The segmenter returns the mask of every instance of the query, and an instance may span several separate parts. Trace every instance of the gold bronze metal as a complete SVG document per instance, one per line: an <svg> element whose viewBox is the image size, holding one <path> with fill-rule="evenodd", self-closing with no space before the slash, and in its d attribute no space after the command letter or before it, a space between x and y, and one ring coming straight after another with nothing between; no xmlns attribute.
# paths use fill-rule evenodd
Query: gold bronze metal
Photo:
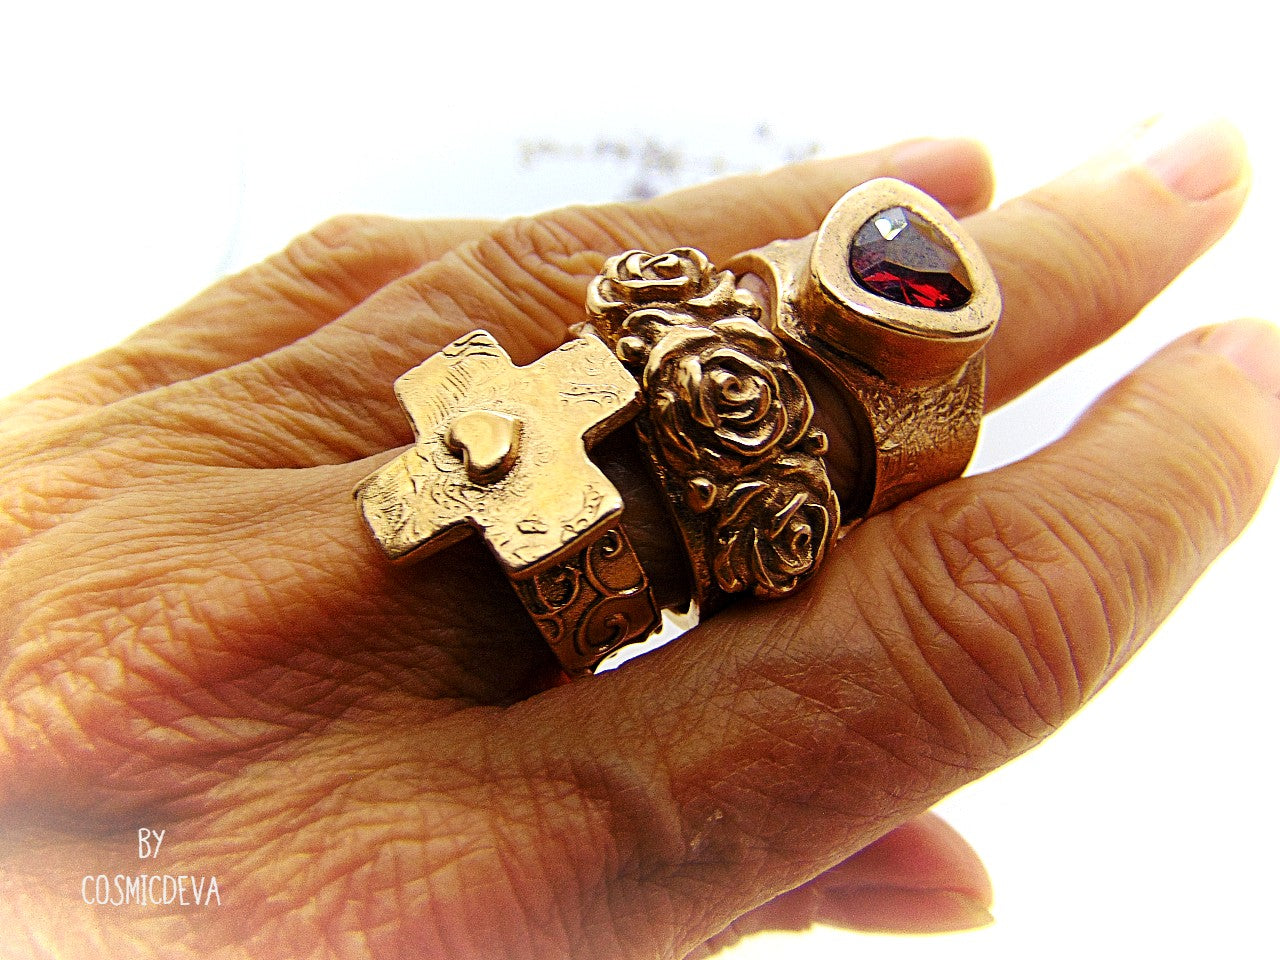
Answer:
<svg viewBox="0 0 1280 960"><path fill-rule="evenodd" d="M939 203L915 188L892 179L876 179L854 189L837 202L816 233L797 240L785 240L736 256L727 265L736 275L758 275L767 289L764 323L785 344L815 364L843 390L855 437L861 438L858 490L841 492L847 522L854 523L963 472L972 456L984 404L984 347L1000 318L1001 298L994 275L963 228ZM850 268L851 249L858 231L880 214L894 208L906 209L925 221L958 258L971 295L955 309L937 309L897 302L860 285Z"/></svg>
<svg viewBox="0 0 1280 960"><path fill-rule="evenodd" d="M760 308L753 296L738 287L729 271L717 271L699 250L682 248L656 254L633 250L611 259L589 289L587 307L594 331L614 347L619 358L640 375L646 410L637 420L637 430L689 557L696 608L704 615L723 605L731 594L749 592L761 597L781 597L796 589L816 571L839 524L839 507L822 462L828 439L812 425L813 408L807 388L793 370L781 343L759 323Z"/></svg>
<svg viewBox="0 0 1280 960"><path fill-rule="evenodd" d="M475 530L482 535L569 674L586 673L615 648L648 634L659 620L643 570L618 522L623 506L620 494L587 456L586 447L636 414L641 406L637 384L604 344L593 338L576 338L529 366L517 367L489 333L475 330L396 380L396 394L414 426L416 444L360 483L355 492L366 523L391 560L404 561L430 554Z"/></svg>
<svg viewBox="0 0 1280 960"><path fill-rule="evenodd" d="M693 593L689 611L668 620L682 630L743 592L766 598L789 595L814 574L846 520L853 523L963 472L974 447L983 406L985 345L999 319L1000 297L993 274L961 227L935 200L897 180L874 180L844 195L814 234L740 254L718 271L698 249L680 248L657 254L632 250L609 260L588 291L586 329L596 336L577 337L528 367L516 367L490 334L478 330L461 338L396 381L396 392L415 429L415 446L361 482L355 493L367 525L392 561L427 555L478 530L568 674L584 675L667 637L639 561L620 523L622 497L585 453L593 441L632 418L689 560ZM809 389L793 367L788 350L809 364L805 372L837 385L854 428L854 489L835 494L826 470L827 436L815 426Z"/></svg>

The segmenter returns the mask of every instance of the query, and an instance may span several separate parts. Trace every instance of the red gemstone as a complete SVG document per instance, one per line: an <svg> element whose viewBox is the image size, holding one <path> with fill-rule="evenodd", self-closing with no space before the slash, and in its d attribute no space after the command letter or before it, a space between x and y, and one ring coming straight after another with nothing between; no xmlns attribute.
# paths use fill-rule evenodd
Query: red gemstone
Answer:
<svg viewBox="0 0 1280 960"><path fill-rule="evenodd" d="M943 310L956 309L968 302L972 294L969 277L955 250L937 228L911 211L900 207L892 207L876 214L863 225L855 235L850 253L851 272L858 284L875 294L906 305Z"/></svg>

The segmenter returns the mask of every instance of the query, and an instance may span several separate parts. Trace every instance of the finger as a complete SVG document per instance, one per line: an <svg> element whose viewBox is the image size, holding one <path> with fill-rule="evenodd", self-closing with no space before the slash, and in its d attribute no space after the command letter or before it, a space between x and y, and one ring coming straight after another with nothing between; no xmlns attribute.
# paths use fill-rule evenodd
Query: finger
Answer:
<svg viewBox="0 0 1280 960"><path fill-rule="evenodd" d="M567 325L582 321L587 287L607 257L628 248L663 249L685 245L696 246L715 259L783 237L802 236L816 229L834 201L852 186L877 176L897 176L915 183L961 213L982 208L989 202L992 184L989 162L981 148L968 140L914 141L864 155L811 161L763 174L726 178L644 202L569 208L509 223L481 242L465 246L450 262L431 265L380 292L378 296L315 339L314 347L352 349L362 341L372 362L357 372L372 389L416 362L477 325L495 333L519 364L529 362L563 341ZM380 345L376 354L367 347L369 341Z"/></svg>
<svg viewBox="0 0 1280 960"><path fill-rule="evenodd" d="M526 363L562 342L568 325L583 319L586 288L607 256L633 245L663 248L689 243L720 253L814 230L834 199L859 181L882 175L906 176L962 212L982 207L990 197L991 178L985 154L969 141L919 141L873 154L807 163L762 175L731 178L644 203L568 209L509 224L383 288L341 318L288 348L227 371L214 380L143 398L145 407L116 410L107 433L129 436L145 431L151 441L163 437L164 422L179 421L178 432L186 434L191 420L180 411L198 407L201 422L216 424L207 462L251 466L306 466L359 458L408 442L412 437L392 391L393 380L463 333L481 326L493 332L519 363ZM176 450L190 447L186 435L173 441Z"/></svg>
<svg viewBox="0 0 1280 960"><path fill-rule="evenodd" d="M1244 145L1238 132L1224 121L1216 121L1172 139L1161 125L1031 193L969 219L966 225L996 272L1004 299L1004 314L988 349L987 399L990 409L1003 404L1116 331L1227 230L1243 204L1249 181Z"/></svg>
<svg viewBox="0 0 1280 960"><path fill-rule="evenodd" d="M935 814L927 812L893 830L810 883L821 896L814 922L857 930L905 933L925 933L974 928L990 923L993 894L991 880L977 853L956 830Z"/></svg>
<svg viewBox="0 0 1280 960"><path fill-rule="evenodd" d="M645 895L629 870L662 877L663 907L695 944L759 902L836 864L878 834L1033 745L1057 727L1121 666L1255 511L1280 455L1280 334L1265 325L1241 323L1183 339L1154 358L1102 399L1064 439L1020 464L936 488L854 530L810 590L784 605L734 609L677 642L614 673L553 691L518 707L526 745L532 728L543 732L542 760L558 759L598 801L593 839L625 860L609 889L613 902ZM641 939L647 930L641 907L630 934Z"/></svg>
<svg viewBox="0 0 1280 960"><path fill-rule="evenodd" d="M339 216L294 239L282 252L232 277L225 278L161 320L147 326L116 347L67 368L0 403L0 418L9 417L9 429L75 412L232 365L269 352L309 334L355 306L379 288L437 258L459 244L485 235L495 224L480 220L413 221L381 216Z"/></svg>
<svg viewBox="0 0 1280 960"><path fill-rule="evenodd" d="M765 176L751 175L732 177L663 195L636 209L637 224L649 249L657 250L679 245L695 245L717 263L737 253L782 238L803 236L815 230L838 198L858 183L880 176L890 176L912 183L942 202L958 218L984 210L990 202L994 184L989 158L980 144L966 139L934 140L923 139L904 142L886 149L851 157L829 158L783 167ZM591 247L609 253L600 243Z"/></svg>
<svg viewBox="0 0 1280 960"><path fill-rule="evenodd" d="M925 813L893 830L828 871L745 914L690 955L689 959L712 956L744 938L760 931L804 930L818 923L857 931L906 934L935 933L971 929L991 923L992 889L990 879L976 853L957 832L934 813Z"/></svg>

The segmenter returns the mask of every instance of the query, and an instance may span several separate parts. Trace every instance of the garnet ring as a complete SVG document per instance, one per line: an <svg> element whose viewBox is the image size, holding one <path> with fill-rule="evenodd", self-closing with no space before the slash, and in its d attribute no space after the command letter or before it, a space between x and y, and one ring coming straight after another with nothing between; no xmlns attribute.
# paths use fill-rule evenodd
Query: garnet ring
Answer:
<svg viewBox="0 0 1280 960"><path fill-rule="evenodd" d="M726 265L737 274L757 277L764 289L764 323L792 352L838 388L848 418L855 474L840 490L846 527L962 473L972 457L984 405L985 347L999 320L1002 299L993 272L961 225L934 199L901 181L876 178L839 199L816 233L802 239L780 241L736 257Z"/></svg>

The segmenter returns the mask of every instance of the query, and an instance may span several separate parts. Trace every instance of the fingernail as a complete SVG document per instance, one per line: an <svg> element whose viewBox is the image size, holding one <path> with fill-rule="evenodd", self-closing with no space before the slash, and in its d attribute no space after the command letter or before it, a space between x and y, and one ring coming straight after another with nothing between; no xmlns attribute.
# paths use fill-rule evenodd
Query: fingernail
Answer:
<svg viewBox="0 0 1280 960"><path fill-rule="evenodd" d="M1212 328L1201 340L1202 346L1228 359L1267 396L1280 397L1280 328L1263 320L1247 319L1236 321Z"/></svg>
<svg viewBox="0 0 1280 960"><path fill-rule="evenodd" d="M983 905L965 894L949 889L919 889L885 886L824 891L829 902L817 920L869 932L921 934L977 929L994 923L994 917Z"/></svg>
<svg viewBox="0 0 1280 960"><path fill-rule="evenodd" d="M1135 146L1145 154L1143 162L1165 185L1185 199L1195 201L1207 200L1238 184L1244 175L1246 166L1246 149L1241 135L1231 123L1219 118L1193 126L1162 120L1154 123L1143 130Z"/></svg>

